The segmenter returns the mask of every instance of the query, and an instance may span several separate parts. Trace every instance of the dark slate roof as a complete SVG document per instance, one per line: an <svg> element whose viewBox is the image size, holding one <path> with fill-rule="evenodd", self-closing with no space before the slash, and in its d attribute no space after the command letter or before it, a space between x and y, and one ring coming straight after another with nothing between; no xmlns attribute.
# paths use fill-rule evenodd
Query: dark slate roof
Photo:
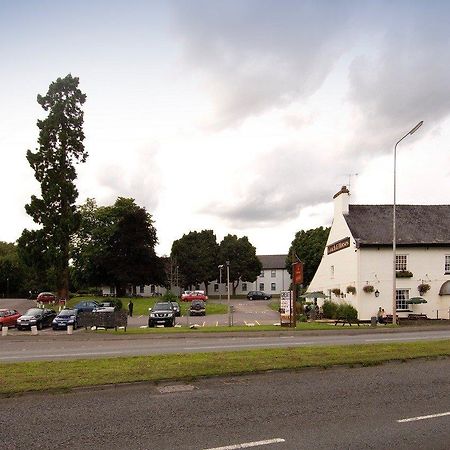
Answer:
<svg viewBox="0 0 450 450"><path fill-rule="evenodd" d="M262 262L263 269L282 269L286 268L286 261L287 255L257 255L258 259Z"/></svg>
<svg viewBox="0 0 450 450"><path fill-rule="evenodd" d="M396 223L397 245L414 246L425 246L450 245L450 205L396 205ZM392 245L392 229L393 205L349 205L349 214L344 216L353 236L361 246Z"/></svg>

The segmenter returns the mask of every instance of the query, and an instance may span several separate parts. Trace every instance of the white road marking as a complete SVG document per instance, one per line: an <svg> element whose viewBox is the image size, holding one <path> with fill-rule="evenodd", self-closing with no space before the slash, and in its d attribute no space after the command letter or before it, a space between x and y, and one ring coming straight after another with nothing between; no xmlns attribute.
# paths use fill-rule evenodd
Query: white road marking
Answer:
<svg viewBox="0 0 450 450"><path fill-rule="evenodd" d="M409 418L397 420L398 423L403 423L416 421L429 419L441 417L450 415L450 411L448 412L440 413L429 415L424 416L420 416Z"/></svg>
<svg viewBox="0 0 450 450"><path fill-rule="evenodd" d="M213 345L209 346L189 347L184 347L183 350L201 350L220 349L236 348L240 348L265 347L284 347L285 343L262 343L260 344L238 344L214 346ZM289 345L296 346L300 346L309 345L312 343L298 342L293 342Z"/></svg>
<svg viewBox="0 0 450 450"><path fill-rule="evenodd" d="M232 450L246 448L254 447L259 446L285 442L285 439L279 438L275 438L273 439L265 440L261 441L257 441L245 443L226 446L206 449L204 450Z"/></svg>
<svg viewBox="0 0 450 450"><path fill-rule="evenodd" d="M422 340L431 339L434 337L432 336L418 336L416 337L409 337L389 338L381 338L369 339L365 339L365 342L372 342L391 341L398 341L417 340ZM443 338L438 337L441 339Z"/></svg>

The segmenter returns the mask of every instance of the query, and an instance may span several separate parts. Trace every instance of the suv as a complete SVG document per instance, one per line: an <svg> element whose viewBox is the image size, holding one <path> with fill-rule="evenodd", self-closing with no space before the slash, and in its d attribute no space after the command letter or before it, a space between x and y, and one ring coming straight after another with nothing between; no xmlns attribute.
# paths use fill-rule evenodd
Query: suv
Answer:
<svg viewBox="0 0 450 450"><path fill-rule="evenodd" d="M160 324L173 327L175 324L175 313L171 302L157 302L153 308L149 308L149 313L148 326L153 327Z"/></svg>
<svg viewBox="0 0 450 450"><path fill-rule="evenodd" d="M247 298L250 300L267 300L272 298L271 294L268 294L262 291L250 291L249 293L248 291Z"/></svg>
<svg viewBox="0 0 450 450"><path fill-rule="evenodd" d="M204 301L202 300L193 300L190 305L189 314L192 316L196 315L205 316L206 314L206 305Z"/></svg>

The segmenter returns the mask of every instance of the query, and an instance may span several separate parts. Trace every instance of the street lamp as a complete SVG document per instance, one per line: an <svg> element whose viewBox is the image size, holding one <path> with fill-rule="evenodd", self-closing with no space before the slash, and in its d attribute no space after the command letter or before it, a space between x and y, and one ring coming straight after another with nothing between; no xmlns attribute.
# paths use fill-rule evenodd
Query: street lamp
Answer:
<svg viewBox="0 0 450 450"><path fill-rule="evenodd" d="M228 316L228 326L232 327L231 326L231 316L230 297L230 261L226 261L227 273L227 296Z"/></svg>
<svg viewBox="0 0 450 450"><path fill-rule="evenodd" d="M400 139L396 143L394 147L394 175L393 198L393 279L392 308L393 312L392 317L393 317L392 321L393 325L397 323L396 316L396 252L396 159L397 145L404 139L408 136L416 132L422 125L424 121L420 121L418 124Z"/></svg>
<svg viewBox="0 0 450 450"><path fill-rule="evenodd" d="M219 272L219 303L221 303L221 290L222 278L222 274L223 264L222 264L218 266Z"/></svg>

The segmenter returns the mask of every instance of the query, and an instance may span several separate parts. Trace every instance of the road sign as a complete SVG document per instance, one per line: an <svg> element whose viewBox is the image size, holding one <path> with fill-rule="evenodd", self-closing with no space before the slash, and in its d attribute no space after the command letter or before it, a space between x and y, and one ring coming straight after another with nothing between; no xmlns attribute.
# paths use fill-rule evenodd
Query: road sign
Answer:
<svg viewBox="0 0 450 450"><path fill-rule="evenodd" d="M285 325L290 325L291 319L291 300L292 296L291 291L281 291L280 294L280 321L282 326Z"/></svg>

